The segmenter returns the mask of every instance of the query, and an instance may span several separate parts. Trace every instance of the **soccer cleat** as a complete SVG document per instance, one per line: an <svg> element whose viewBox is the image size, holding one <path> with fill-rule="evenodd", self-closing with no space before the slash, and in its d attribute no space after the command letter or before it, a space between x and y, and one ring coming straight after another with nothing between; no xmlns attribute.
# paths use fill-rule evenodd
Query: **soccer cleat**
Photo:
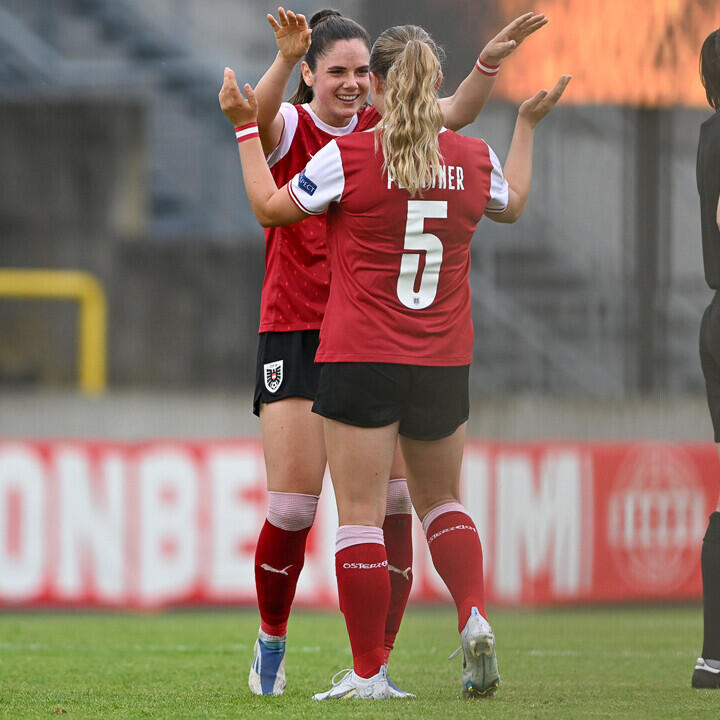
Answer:
<svg viewBox="0 0 720 720"><path fill-rule="evenodd" d="M268 635L260 630L254 649L254 656L249 675L248 684L251 691L257 695L283 695L286 686L285 663L284 659L286 643L286 637L279 638Z"/></svg>
<svg viewBox="0 0 720 720"><path fill-rule="evenodd" d="M393 697L388 683L386 666L382 665L377 674L367 679L359 677L353 670L345 669L335 674L332 679L332 686L330 690L313 695L313 700L346 700L350 699L367 700L381 700ZM339 680L337 679L342 673L346 673Z"/></svg>
<svg viewBox="0 0 720 720"><path fill-rule="evenodd" d="M450 660L462 652L463 656L463 663L461 680L464 696L469 697L489 697L495 693L500 683L495 647L495 640L491 626L479 612L477 608L473 607L469 618L461 634L461 647L450 656Z"/></svg>
<svg viewBox="0 0 720 720"><path fill-rule="evenodd" d="M417 696L414 694L400 689L388 676L387 681L389 688L391 698L414 698ZM387 674L387 664L384 666Z"/></svg>
<svg viewBox="0 0 720 720"><path fill-rule="evenodd" d="M702 689L716 689L720 688L720 660L706 659L699 657L696 663L692 677L692 687Z"/></svg>

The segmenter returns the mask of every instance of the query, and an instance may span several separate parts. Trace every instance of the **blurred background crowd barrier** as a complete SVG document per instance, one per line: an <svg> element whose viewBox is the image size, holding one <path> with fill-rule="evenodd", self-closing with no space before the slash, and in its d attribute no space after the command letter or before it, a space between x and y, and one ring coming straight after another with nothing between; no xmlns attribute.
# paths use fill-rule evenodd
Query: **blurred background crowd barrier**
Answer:
<svg viewBox="0 0 720 720"><path fill-rule="evenodd" d="M103 603L143 603L141 575L162 579L161 559L190 557L189 566L167 565L168 586L157 597L178 599L173 583L182 577L182 601L224 601L224 584L246 583L227 597L252 601L250 547L263 511L260 448L250 439L241 506L224 519L227 532L204 526L215 490L203 464L218 438L254 437L259 431L250 411L265 241L246 201L233 131L216 102L225 65L233 66L240 80L255 83L275 57L275 42L264 16L278 6L255 0L0 0L0 272L26 270L80 271L97 280L107 304L106 374L90 400L80 394L82 341L77 302L0 293L0 440L0 584L0 602L90 601L115 581ZM695 597L699 592L699 513L711 509L717 458L713 446L673 445L683 460L662 455L662 445L632 445L636 439L710 443L711 431L697 349L700 317L711 296L703 277L695 162L699 125L710 115L697 72L701 40L720 25L720 4L711 0L549 0L531 9L548 14L551 23L504 63L492 100L465 133L485 138L503 159L507 153L518 103L567 72L574 78L563 100L537 132L532 193L523 219L509 227L481 222L474 241L471 278L476 339L470 436L506 440L566 439L627 441L641 466L668 468L666 473L636 473L638 496L626 488L622 507L612 504L612 465L601 446L578 445L578 467L593 468L575 506L562 486L546 495L547 519L529 527L523 556L529 580L510 598L492 574L496 555L489 554L491 592L497 602L579 601L607 595L552 594L553 572L567 572L569 555L552 555L557 508L574 507L582 538L571 538L572 558L594 558L578 575L613 587L652 586L638 574L649 541L667 548L666 565L676 567L649 597ZM332 5L364 24L373 37L389 25L411 22L425 26L446 49L445 92L452 93L489 37L528 6L518 0L487 0L340 0ZM170 481L169 504L186 498L199 524L197 547L176 546L172 513L159 512L145 554L118 555L124 535L102 540L104 518L113 517L128 532L157 505L151 479L145 505L133 505L134 457L159 438L205 438L209 444L172 446L189 464L171 459L160 473ZM223 579L197 575L217 538L241 544L241 561L230 553ZM465 466L472 513L486 513L472 450ZM323 573L305 573L304 599L325 602L331 590ZM631 543L633 552L593 555L611 536ZM89 485L82 463L96 464L108 451L114 459ZM426 600L438 592L419 564L417 593ZM77 437L75 460L50 438ZM533 459L532 491L542 495L544 473ZM291 8L309 15L324 6L303 1ZM84 525L62 508L89 508ZM525 505L529 486L509 482ZM135 444L97 448L92 439ZM318 556L331 552L317 529ZM534 458L541 450L529 444L517 450ZM35 521L48 531L34 540ZM493 524L485 542L501 537ZM92 511L96 484L101 504ZM490 498L502 483L491 479ZM118 477L130 488L117 491Z"/></svg>

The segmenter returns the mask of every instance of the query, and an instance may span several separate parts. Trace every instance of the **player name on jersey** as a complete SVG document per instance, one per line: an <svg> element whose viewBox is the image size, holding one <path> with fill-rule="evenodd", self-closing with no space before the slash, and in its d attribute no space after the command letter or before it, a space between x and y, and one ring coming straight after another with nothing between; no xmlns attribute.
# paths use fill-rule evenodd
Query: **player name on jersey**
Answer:
<svg viewBox="0 0 720 720"><path fill-rule="evenodd" d="M462 166L456 165L442 165L438 174L433 180L430 189L464 190L464 171ZM391 189L393 185L401 189L405 189L400 185L388 174L387 189Z"/></svg>

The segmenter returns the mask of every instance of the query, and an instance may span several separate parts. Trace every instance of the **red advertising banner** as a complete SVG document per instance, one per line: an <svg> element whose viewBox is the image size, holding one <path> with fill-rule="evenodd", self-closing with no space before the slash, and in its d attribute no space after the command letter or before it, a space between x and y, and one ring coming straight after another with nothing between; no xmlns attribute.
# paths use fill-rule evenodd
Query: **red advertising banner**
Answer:
<svg viewBox="0 0 720 720"><path fill-rule="evenodd" d="M182 604L255 604L253 550L266 510L264 463L259 440L218 442L99 443L82 441L0 442L0 607L49 606L89 606L143 608ZM695 599L701 594L700 551L708 514L716 508L720 465L714 445L554 443L516 444L469 442L463 470L463 501L476 523L483 544L488 602L500 606L527 606L593 602L653 601ZM327 477L296 597L301 605L334 606L336 602L334 571L334 543L337 521L331 484ZM415 523L413 601L437 601L449 598L432 566L420 525Z"/></svg>

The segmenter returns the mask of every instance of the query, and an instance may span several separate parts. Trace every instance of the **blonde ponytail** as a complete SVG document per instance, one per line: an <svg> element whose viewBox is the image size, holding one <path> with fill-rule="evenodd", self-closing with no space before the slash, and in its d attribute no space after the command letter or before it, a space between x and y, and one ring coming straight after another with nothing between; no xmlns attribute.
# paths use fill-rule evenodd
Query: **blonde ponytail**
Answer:
<svg viewBox="0 0 720 720"><path fill-rule="evenodd" d="M376 128L376 150L381 143L384 160L383 168L395 182L413 195L422 194L423 187L429 187L440 173L442 162L438 141L438 134L443 124L443 117L436 93L436 85L440 75L439 50L428 34L421 28L410 25L391 28L378 37L371 53L370 70L385 82L385 107L382 123Z"/></svg>

